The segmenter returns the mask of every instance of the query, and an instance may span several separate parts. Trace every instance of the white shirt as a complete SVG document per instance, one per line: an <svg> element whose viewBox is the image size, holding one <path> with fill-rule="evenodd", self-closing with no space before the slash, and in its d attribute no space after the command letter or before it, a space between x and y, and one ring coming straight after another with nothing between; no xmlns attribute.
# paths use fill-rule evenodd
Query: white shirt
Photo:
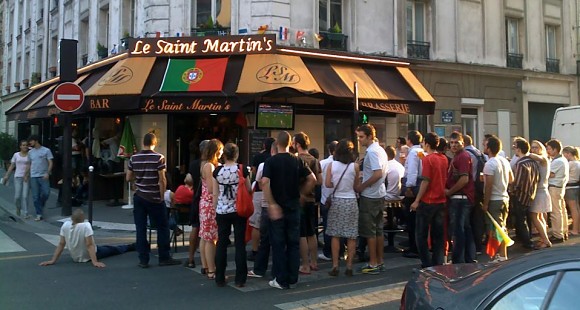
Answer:
<svg viewBox="0 0 580 310"><path fill-rule="evenodd" d="M550 186L554 186L562 188L566 186L569 178L569 162L561 155L556 158L552 160L550 168L550 173L554 173L554 177L550 177L548 182Z"/></svg>
<svg viewBox="0 0 580 310"><path fill-rule="evenodd" d="M80 223L73 225L72 221L68 219L62 226L60 232L60 236L64 237L66 243L66 247L69 251L71 256L74 262L86 262L90 261L90 258L86 244L86 237L93 237L93 230L89 222ZM95 251L96 253L96 245L94 245Z"/></svg>
<svg viewBox="0 0 580 310"><path fill-rule="evenodd" d="M386 194L386 190L384 182L388 171L388 158L384 149L380 146L378 142L373 142L367 149L365 154L363 166L363 182L371 178L375 170L381 170L382 174L381 178L373 184L367 187L362 191L361 195L367 198L383 198Z"/></svg>
<svg viewBox="0 0 580 310"><path fill-rule="evenodd" d="M421 157L424 152L420 145L413 145L409 150L405 164L405 173L404 177L406 177L406 184L405 184L407 188L411 188L417 186L417 179L421 172Z"/></svg>
<svg viewBox="0 0 580 310"><path fill-rule="evenodd" d="M24 156L21 155L20 152L15 152L11 160L11 163L15 165L15 168L14 177L18 177L21 178L25 176L26 170L27 165L30 163L30 159L28 155Z"/></svg>
<svg viewBox="0 0 580 310"><path fill-rule="evenodd" d="M567 184L569 185L574 184L578 184L580 181L580 161L576 160L569 162L569 179ZM577 188L580 186L576 185L575 186L567 187L568 188Z"/></svg>
<svg viewBox="0 0 580 310"><path fill-rule="evenodd" d="M401 179L405 172L404 166L399 163L396 159L388 160L388 168L387 179L386 192L385 200L394 200L399 199L400 194L401 190Z"/></svg>
<svg viewBox="0 0 580 310"><path fill-rule="evenodd" d="M493 176L493 183L490 200L508 200L509 196L507 190L509 182L509 177L511 172L511 168L509 162L503 157L497 156L489 159L486 163L484 167L483 174Z"/></svg>
<svg viewBox="0 0 580 310"><path fill-rule="evenodd" d="M356 199L356 194L353 187L355 179L356 171L355 173L354 163L347 165L341 162L337 161L332 161L332 170L331 172L332 182L336 189L333 197L340 198L351 198ZM329 198L335 189L331 188L331 192L329 194ZM343 175L342 180L340 180L341 175Z"/></svg>
<svg viewBox="0 0 580 310"><path fill-rule="evenodd" d="M328 196L332 193L333 189L330 189L325 186L326 176L326 169L329 165L329 164L333 162L333 156L331 155L325 159L321 160L320 162L322 174L321 198L321 204L325 203Z"/></svg>

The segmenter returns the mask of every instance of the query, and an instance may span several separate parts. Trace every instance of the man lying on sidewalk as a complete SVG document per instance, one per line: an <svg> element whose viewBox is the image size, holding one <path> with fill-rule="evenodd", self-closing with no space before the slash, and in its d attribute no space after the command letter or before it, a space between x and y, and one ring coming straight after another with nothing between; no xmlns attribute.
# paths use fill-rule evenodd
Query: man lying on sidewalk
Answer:
<svg viewBox="0 0 580 310"><path fill-rule="evenodd" d="M85 221L84 213L81 208L74 210L70 220L65 222L62 226L60 232L60 241L51 260L39 263L40 266L46 266L55 264L64 250L65 246L69 251L74 262L86 262L91 261L94 266L100 268L106 267L106 265L98 260L107 257L122 254L129 251L135 251L135 244L112 246L99 246L95 245L93 235L93 230L90 223Z"/></svg>

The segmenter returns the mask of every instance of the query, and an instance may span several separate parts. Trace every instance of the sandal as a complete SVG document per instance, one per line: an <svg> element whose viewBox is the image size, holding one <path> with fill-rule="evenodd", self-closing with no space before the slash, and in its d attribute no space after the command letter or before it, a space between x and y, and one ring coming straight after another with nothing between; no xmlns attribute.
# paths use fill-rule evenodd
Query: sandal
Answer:
<svg viewBox="0 0 580 310"><path fill-rule="evenodd" d="M202 275L206 275L208 270L207 268L201 268L201 273Z"/></svg>
<svg viewBox="0 0 580 310"><path fill-rule="evenodd" d="M335 277L339 275L339 272L338 267L333 267L331 271L328 274L331 276Z"/></svg>
<svg viewBox="0 0 580 310"><path fill-rule="evenodd" d="M213 271L207 271L207 278L210 280L214 280L216 276L215 273L215 271L211 272Z"/></svg>
<svg viewBox="0 0 580 310"><path fill-rule="evenodd" d="M304 271L304 268L303 270L301 266L299 269L299 274L306 275L310 275L311 273L311 271Z"/></svg>
<svg viewBox="0 0 580 310"><path fill-rule="evenodd" d="M185 260L183 265L185 265L183 266L190 269L194 269L196 266L195 262L190 262L187 260Z"/></svg>
<svg viewBox="0 0 580 310"><path fill-rule="evenodd" d="M353 276L353 270L351 269L346 269L345 274L346 276L351 277Z"/></svg>
<svg viewBox="0 0 580 310"><path fill-rule="evenodd" d="M312 265L311 263L310 267L311 271L318 271L319 269L317 265Z"/></svg>

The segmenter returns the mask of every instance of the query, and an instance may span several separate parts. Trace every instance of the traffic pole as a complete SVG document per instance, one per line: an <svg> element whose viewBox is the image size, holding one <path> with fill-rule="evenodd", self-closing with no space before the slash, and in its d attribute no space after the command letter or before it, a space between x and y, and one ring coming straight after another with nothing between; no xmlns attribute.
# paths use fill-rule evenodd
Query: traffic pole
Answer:
<svg viewBox="0 0 580 310"><path fill-rule="evenodd" d="M355 155L356 153L357 159L359 156L359 146L358 139L356 134L356 130L358 127L359 115L358 84L355 80L353 90L354 95L353 99L354 111L353 109L352 129L352 133Z"/></svg>
<svg viewBox="0 0 580 310"><path fill-rule="evenodd" d="M92 225L93 215L93 209L94 179L94 168L91 164L88 169L89 169L89 182L88 184L89 188L88 199L88 219L90 224Z"/></svg>

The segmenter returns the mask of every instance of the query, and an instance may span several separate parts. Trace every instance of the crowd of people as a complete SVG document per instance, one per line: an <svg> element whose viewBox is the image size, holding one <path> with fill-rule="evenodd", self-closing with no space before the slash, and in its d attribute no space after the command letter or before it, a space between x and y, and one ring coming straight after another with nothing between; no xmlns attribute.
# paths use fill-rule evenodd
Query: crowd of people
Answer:
<svg viewBox="0 0 580 310"><path fill-rule="evenodd" d="M146 235L148 223L155 223L160 266L183 264L189 268L196 268L194 256L198 246L201 254L201 273L221 287L226 283L227 249L233 227L235 251L235 285L243 287L248 279L265 277L272 255L271 287L285 289L295 286L300 276L319 271L318 259L333 261L329 276L340 276L340 259L345 258L344 276L353 276L353 260L368 262L356 272L364 274L378 274L385 270L384 251L385 205L399 207L389 213L395 223L408 233L408 246L403 255L412 258L420 258L422 268L447 263L474 263L484 251L494 261L508 260L508 247L505 233L514 228L517 243L530 250L548 248L580 234L580 213L578 199L580 189L580 158L576 147L562 145L556 138L543 143L515 137L512 144L512 158L507 160L500 138L487 134L479 151L469 136L455 131L446 139L432 132L424 134L413 130L405 137L398 138L395 146L380 146L374 126L366 124L358 127L356 133L359 145L365 149L364 156L359 156L353 142L347 139L331 142L328 146L329 157L319 161L317 150L311 149L308 134L301 132L291 135L285 131L264 141L263 151L254 157L250 169L238 164L239 148L235 143L222 144L217 138L200 143L201 159L192 162L184 183L173 193L167 189L165 157L154 150L158 140L152 132L144 136L142 149L128 161L127 180L135 183L134 216L137 243L116 248L94 246L90 225L77 230L84 222L84 215L77 210L61 230L61 241L52 260L41 264L53 265L67 245L75 261L92 261L97 268L105 266L96 259L133 250L138 251L139 267L149 268L150 248ZM22 142L3 181L15 170L17 212L27 217L25 185L30 181L38 219L42 217L45 183L52 168L51 155L33 138ZM176 204L187 209L192 230L189 239L189 257L184 263L170 256L170 230L176 221L166 207L174 211ZM253 193L254 214L249 218L239 215L239 191ZM319 216L323 222L324 245L322 253L318 254L318 230ZM248 270L247 260L254 260L253 270ZM251 241L251 252L246 253L247 241Z"/></svg>

